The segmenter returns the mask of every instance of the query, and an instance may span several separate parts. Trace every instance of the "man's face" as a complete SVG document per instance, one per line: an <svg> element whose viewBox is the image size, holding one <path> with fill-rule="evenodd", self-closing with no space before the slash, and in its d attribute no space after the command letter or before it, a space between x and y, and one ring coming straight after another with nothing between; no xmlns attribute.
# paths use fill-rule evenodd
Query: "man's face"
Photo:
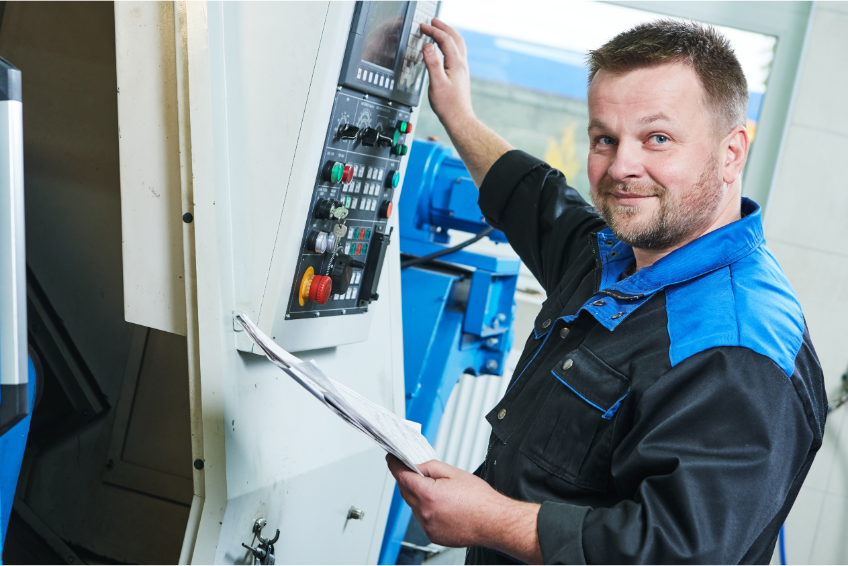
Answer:
<svg viewBox="0 0 848 566"><path fill-rule="evenodd" d="M705 105L703 88L694 70L687 64L676 63L640 69L617 76L602 69L596 74L589 89L590 145L588 168L592 201L619 239L638 249L666 250L705 232L718 216L728 187L722 181L720 166L720 141L715 133L716 116Z"/></svg>

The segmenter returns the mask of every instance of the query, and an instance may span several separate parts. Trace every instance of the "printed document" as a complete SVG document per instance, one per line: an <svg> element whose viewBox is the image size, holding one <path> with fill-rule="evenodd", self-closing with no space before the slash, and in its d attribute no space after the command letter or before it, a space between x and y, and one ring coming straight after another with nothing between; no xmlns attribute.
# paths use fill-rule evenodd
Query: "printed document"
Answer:
<svg viewBox="0 0 848 566"><path fill-rule="evenodd" d="M394 455L410 468L420 474L417 465L437 458L434 450L420 431L420 425L400 418L392 412L368 400L349 388L326 376L313 361L304 362L282 348L264 333L242 312L235 314L235 319L264 353L268 359L349 424L370 438L386 451Z"/></svg>

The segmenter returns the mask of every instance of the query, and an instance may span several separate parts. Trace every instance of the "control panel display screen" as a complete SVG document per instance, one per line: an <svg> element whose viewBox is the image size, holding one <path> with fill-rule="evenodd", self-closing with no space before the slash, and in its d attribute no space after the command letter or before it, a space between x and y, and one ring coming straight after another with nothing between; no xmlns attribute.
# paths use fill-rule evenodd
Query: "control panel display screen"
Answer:
<svg viewBox="0 0 848 566"><path fill-rule="evenodd" d="M394 70L398 48L404 24L404 17L406 13L408 3L404 1L386 1L384 2L374 2L366 34L362 56L363 60L390 70Z"/></svg>

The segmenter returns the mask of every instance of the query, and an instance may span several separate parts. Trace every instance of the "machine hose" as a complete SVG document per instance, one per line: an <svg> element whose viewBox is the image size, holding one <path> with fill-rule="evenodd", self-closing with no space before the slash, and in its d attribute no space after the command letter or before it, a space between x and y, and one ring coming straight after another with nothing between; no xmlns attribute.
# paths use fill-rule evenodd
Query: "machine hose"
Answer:
<svg viewBox="0 0 848 566"><path fill-rule="evenodd" d="M405 269L409 267L426 263L438 258L458 251L478 241L487 236L495 229L490 226L471 238L454 246L423 256L412 258L402 262L401 269Z"/></svg>

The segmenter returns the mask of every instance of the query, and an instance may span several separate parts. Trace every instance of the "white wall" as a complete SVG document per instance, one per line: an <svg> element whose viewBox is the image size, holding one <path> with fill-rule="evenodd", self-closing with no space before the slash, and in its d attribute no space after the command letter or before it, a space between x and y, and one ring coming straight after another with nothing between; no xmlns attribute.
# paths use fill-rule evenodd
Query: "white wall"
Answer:
<svg viewBox="0 0 848 566"><path fill-rule="evenodd" d="M818 2L812 11L806 51L801 62L795 100L768 207L765 228L768 245L779 261L800 299L812 338L822 364L829 398L837 397L848 361L848 250L843 246L848 239L848 182L845 175L845 163L848 158L848 113L846 109L848 86L848 22L848 2ZM786 546L788 563L848 563L848 408L844 406L828 416L823 446L816 459L786 524Z"/></svg>

